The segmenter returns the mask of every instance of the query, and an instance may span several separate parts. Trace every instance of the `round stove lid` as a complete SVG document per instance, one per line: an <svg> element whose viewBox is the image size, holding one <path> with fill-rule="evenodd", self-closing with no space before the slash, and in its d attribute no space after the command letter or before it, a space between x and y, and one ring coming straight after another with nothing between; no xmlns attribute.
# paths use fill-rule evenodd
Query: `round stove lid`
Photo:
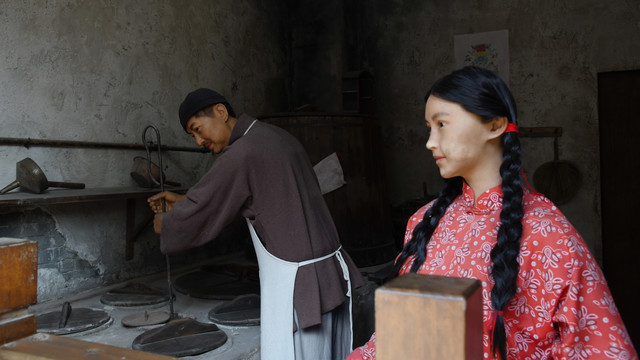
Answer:
<svg viewBox="0 0 640 360"><path fill-rule="evenodd" d="M190 318L171 320L169 323L160 327L145 332L136 337L132 344L132 349L170 356L179 357L195 355L201 354L215 349L225 344L228 338L225 332L220 329L214 324L210 324L202 323Z"/></svg>
<svg viewBox="0 0 640 360"><path fill-rule="evenodd" d="M177 278L174 284L176 290L182 293L196 298L218 300L231 300L241 295L250 294L260 294L260 288L259 281L231 278L225 276L204 271L196 271Z"/></svg>
<svg viewBox="0 0 640 360"><path fill-rule="evenodd" d="M145 312L132 314L125 317L121 320L122 325L126 327L134 327L154 325L165 323L170 320L170 314L166 311L155 311L151 312L147 311L143 311Z"/></svg>
<svg viewBox="0 0 640 360"><path fill-rule="evenodd" d="M152 305L169 301L169 297L167 293L150 287L140 283L131 283L123 287L111 290L103 295L100 300L103 304L115 306L121 306L126 307Z"/></svg>
<svg viewBox="0 0 640 360"><path fill-rule="evenodd" d="M239 296L249 294L260 294L259 281L259 274L256 266L250 266L235 264L222 264L220 265L205 265L199 270L178 277L174 283L175 289L180 292L197 298L219 300L231 300Z"/></svg>
<svg viewBox="0 0 640 360"><path fill-rule="evenodd" d="M221 304L213 308L208 314L208 318L215 323L223 325L236 326L249 326L260 325L260 296L256 294L241 295L231 301Z"/></svg>
<svg viewBox="0 0 640 360"><path fill-rule="evenodd" d="M40 315L36 317L37 327L37 331L57 335L71 334L96 328L110 321L111 317L106 311L87 308L78 308L72 309L69 303L65 303L61 311L53 311Z"/></svg>

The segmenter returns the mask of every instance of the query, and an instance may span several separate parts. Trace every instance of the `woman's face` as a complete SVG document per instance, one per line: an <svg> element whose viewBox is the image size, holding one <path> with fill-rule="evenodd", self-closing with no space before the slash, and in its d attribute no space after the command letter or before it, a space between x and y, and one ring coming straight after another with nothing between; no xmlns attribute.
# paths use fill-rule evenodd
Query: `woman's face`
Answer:
<svg viewBox="0 0 640 360"><path fill-rule="evenodd" d="M425 118L427 125L430 129L430 135L425 147L432 152L442 178L449 178L460 176L469 182L485 175L490 170L496 170L487 168L488 155L492 153L488 148L492 133L492 122L483 123L480 117L463 109L460 105L431 95L427 101L425 109Z"/></svg>

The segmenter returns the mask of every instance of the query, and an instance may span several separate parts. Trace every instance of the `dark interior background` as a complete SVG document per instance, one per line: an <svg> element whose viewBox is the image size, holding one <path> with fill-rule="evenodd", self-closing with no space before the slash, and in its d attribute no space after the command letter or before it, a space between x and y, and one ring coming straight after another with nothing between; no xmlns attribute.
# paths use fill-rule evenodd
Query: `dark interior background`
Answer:
<svg viewBox="0 0 640 360"><path fill-rule="evenodd" d="M366 72L371 80L373 124L379 128L378 137L364 136L375 151L365 154L367 168L377 170L374 187L381 186L383 198L360 196L360 207L380 207L388 226L395 226L394 242L401 236L404 216L439 191L442 182L425 146L427 138L423 123L423 97L433 80L455 69L454 37L460 35L507 29L509 36L509 83L518 104L520 127L562 127L557 154L560 159L571 161L579 169L582 181L576 195L559 207L577 228L601 264L620 262L612 252L602 250L616 247L620 237L604 237L604 217L615 217L621 197L611 197L611 214L605 215L600 145L599 74L640 69L640 6L636 1L621 0L519 1L499 0L370 1L208 0L136 2L122 0L17 2L0 0L0 137L140 144L143 127L152 123L159 127L164 145L194 146L177 123L177 107L186 93L198 87L211 87L226 95L237 111L264 117L304 110L333 114L343 113L344 78ZM122 199L40 206L0 206L0 236L36 239L39 245L38 298L42 301L164 270L164 259L157 249L157 237L147 225L136 240L133 259L124 260L126 204ZM129 174L134 156L145 155L140 150L28 147L0 143L0 186L15 181L15 163L29 156L41 166L50 180L84 182L88 188L134 186ZM192 185L216 159L206 154L171 151L162 154L168 179ZM524 138L525 171L529 178L540 165L554 159L553 138ZM243 241L230 236L175 259L176 267L218 254L245 248ZM636 289L637 280L630 281L604 267L605 275ZM629 161L614 170L618 179L626 178ZM144 201L138 200L137 223L144 221ZM624 137L633 141L637 132L627 131ZM635 240L638 236L631 231L623 236ZM352 135L362 141L363 133Z"/></svg>

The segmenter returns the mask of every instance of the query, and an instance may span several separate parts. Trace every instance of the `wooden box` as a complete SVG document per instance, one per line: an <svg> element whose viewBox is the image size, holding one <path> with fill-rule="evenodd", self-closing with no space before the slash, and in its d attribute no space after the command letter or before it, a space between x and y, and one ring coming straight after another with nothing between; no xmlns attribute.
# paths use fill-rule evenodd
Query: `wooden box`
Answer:
<svg viewBox="0 0 640 360"><path fill-rule="evenodd" d="M414 274L412 273L396 278L376 290L375 299L376 356L378 360L413 359L439 359L458 360L481 359L483 354L482 339L482 305L481 284L478 280Z"/></svg>
<svg viewBox="0 0 640 360"><path fill-rule="evenodd" d="M37 244L35 241L9 238L0 238L0 314L15 309L24 308L37 302Z"/></svg>
<svg viewBox="0 0 640 360"><path fill-rule="evenodd" d="M28 306L37 303L37 245L35 241L8 238L0 238L0 345L36 333L36 320L34 316L28 314Z"/></svg>

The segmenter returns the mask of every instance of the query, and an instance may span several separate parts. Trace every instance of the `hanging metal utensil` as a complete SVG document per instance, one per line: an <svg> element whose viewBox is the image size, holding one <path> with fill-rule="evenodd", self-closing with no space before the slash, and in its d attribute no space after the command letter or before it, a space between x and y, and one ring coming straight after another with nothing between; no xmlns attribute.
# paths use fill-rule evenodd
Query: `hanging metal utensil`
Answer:
<svg viewBox="0 0 640 360"><path fill-rule="evenodd" d="M76 189L84 189L86 184L80 183L49 181L40 167L31 158L27 157L16 164L16 180L1 190L0 189L0 194L3 194L18 187L28 192L39 194L41 193L50 187L60 187Z"/></svg>
<svg viewBox="0 0 640 360"><path fill-rule="evenodd" d="M543 194L557 205L566 203L576 194L581 184L581 176L577 167L569 161L563 160L559 160L558 151L558 136L554 136L554 160L545 163L535 170L533 177L535 189Z"/></svg>
<svg viewBox="0 0 640 360"><path fill-rule="evenodd" d="M159 181L154 177L152 172L151 165L150 146L154 144L151 141L147 142L146 137L147 131L152 128L156 134L158 158L158 167L162 170L162 165L161 144L160 133L158 129L155 125L150 124L143 130L142 139L146 151L148 168L148 173L152 181L160 186L160 191L164 193L164 181L163 176L159 176ZM169 296L169 318L172 320L177 318L173 308L173 293L171 280L169 255L165 255L167 268L167 277ZM166 212L166 206L165 199L162 199L162 212Z"/></svg>
<svg viewBox="0 0 640 360"><path fill-rule="evenodd" d="M149 176L148 168L149 166L149 162L147 158L140 156L135 156L130 174L133 179L139 186L147 188L155 188L159 183L160 172L162 174L165 185L176 186L181 186L181 184L177 182L166 180L165 174L161 172L159 166L152 162L150 164L152 176Z"/></svg>

